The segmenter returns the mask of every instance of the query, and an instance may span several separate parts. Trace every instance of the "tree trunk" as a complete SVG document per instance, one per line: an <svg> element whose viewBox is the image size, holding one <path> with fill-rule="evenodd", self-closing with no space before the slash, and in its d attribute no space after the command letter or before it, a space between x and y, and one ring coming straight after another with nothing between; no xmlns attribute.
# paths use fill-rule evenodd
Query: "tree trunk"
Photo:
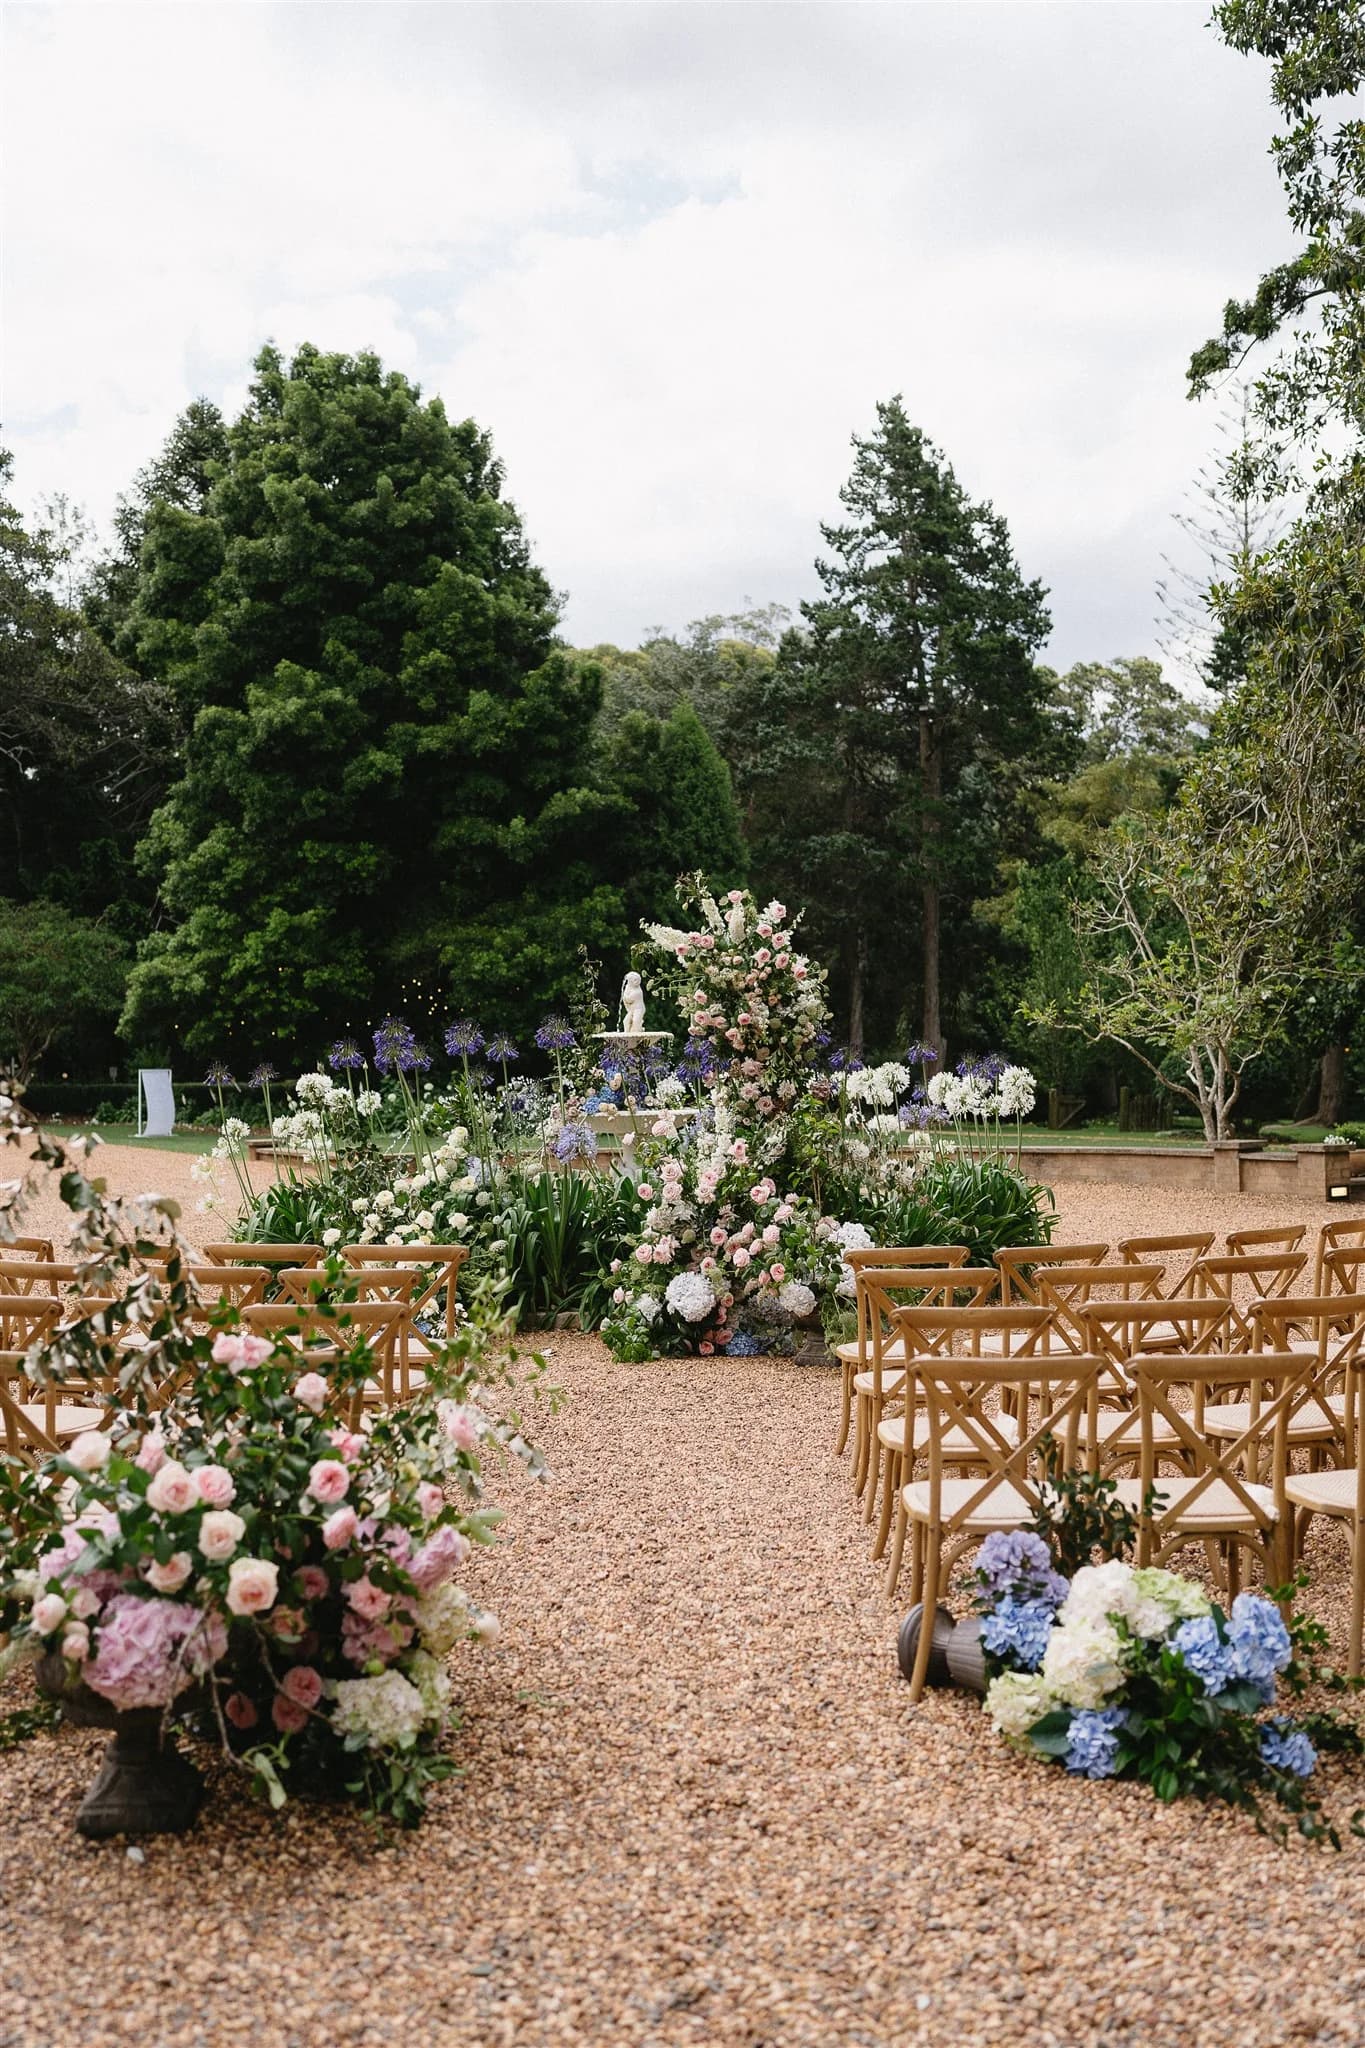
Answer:
<svg viewBox="0 0 1365 2048"><path fill-rule="evenodd" d="M853 1055L861 1057L864 1043L864 1007L867 953L866 933L858 927L853 939L849 984L849 1050Z"/></svg>
<svg viewBox="0 0 1365 2048"><path fill-rule="evenodd" d="M1346 1090L1346 1047L1342 1044L1332 1044L1323 1052L1320 1067L1319 1090L1316 1109L1313 1120L1330 1128L1340 1121L1345 1104Z"/></svg>
<svg viewBox="0 0 1365 2048"><path fill-rule="evenodd" d="M923 866L922 889L922 984L923 990L922 1041L942 1058L944 1050L941 1019L941 898L937 864L937 845L940 829L938 806L941 795L941 759L931 713L921 712L919 723L919 748L922 810L921 851Z"/></svg>

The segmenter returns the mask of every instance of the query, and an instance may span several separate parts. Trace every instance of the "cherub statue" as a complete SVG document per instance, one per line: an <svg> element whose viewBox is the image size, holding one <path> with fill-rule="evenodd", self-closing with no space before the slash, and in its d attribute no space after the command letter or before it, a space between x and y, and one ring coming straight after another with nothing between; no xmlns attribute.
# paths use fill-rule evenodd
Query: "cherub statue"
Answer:
<svg viewBox="0 0 1365 2048"><path fill-rule="evenodd" d="M645 1027L645 1001L641 978L638 972L632 970L626 974L621 991L621 1007L624 1035L635 1037L643 1035Z"/></svg>

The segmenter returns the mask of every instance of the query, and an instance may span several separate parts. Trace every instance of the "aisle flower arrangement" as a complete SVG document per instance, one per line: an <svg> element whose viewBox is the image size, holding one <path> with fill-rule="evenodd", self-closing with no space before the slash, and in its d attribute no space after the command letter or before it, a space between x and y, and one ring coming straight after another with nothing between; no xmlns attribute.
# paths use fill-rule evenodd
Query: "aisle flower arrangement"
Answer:
<svg viewBox="0 0 1365 2048"><path fill-rule="evenodd" d="M1273 1710L1280 1681L1300 1692L1308 1677L1299 1651L1322 1636L1315 1623L1288 1623L1274 1600L1240 1591L1226 1613L1196 1582L1160 1568L1138 1568L1118 1558L1081 1565L1069 1580L1055 1570L1053 1550L1037 1533L989 1535L977 1554L975 1575L982 1644L990 1677L983 1706L992 1726L1011 1746L1089 1779L1130 1778L1147 1782L1162 1802L1190 1793L1219 1798L1261 1817L1265 1796L1288 1810L1305 1836L1337 1839L1305 1782L1315 1770L1318 1743L1359 1752L1361 1739L1353 1724L1322 1713L1296 1720Z"/></svg>

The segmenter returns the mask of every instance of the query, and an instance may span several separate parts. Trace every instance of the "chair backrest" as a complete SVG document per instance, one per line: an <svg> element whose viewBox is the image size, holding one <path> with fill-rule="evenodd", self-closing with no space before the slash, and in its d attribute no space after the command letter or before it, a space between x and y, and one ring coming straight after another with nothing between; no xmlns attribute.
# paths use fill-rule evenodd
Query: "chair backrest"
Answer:
<svg viewBox="0 0 1365 2048"><path fill-rule="evenodd" d="M1056 1324L1050 1309L1032 1304L985 1304L962 1307L950 1302L901 1307L894 1312L895 1329L902 1336L907 1357L949 1358L959 1356L975 1359L985 1356L1002 1361L1050 1353ZM1058 1374L1070 1371L1074 1355L1067 1351L1057 1368Z"/></svg>
<svg viewBox="0 0 1365 2048"><path fill-rule="evenodd" d="M1307 1264L1307 1254L1301 1251L1291 1252L1279 1251L1220 1256L1210 1254L1196 1261L1190 1273L1190 1296L1227 1300L1232 1306L1232 1323L1240 1348L1247 1348L1255 1341L1246 1315L1252 1301L1286 1295Z"/></svg>
<svg viewBox="0 0 1365 2048"><path fill-rule="evenodd" d="M75 1263L46 1257L29 1259L8 1258L0 1261L0 1294L34 1295L60 1297L62 1291L75 1284L79 1270Z"/></svg>
<svg viewBox="0 0 1365 2048"><path fill-rule="evenodd" d="M881 1397L883 1370L900 1370L900 1359L889 1363L887 1355L895 1339L895 1317L902 1306L953 1302L960 1296L977 1305L989 1300L1000 1282L995 1267L975 1269L956 1263L935 1268L925 1263L896 1267L864 1264L855 1269L855 1293L858 1317L859 1357L864 1369L873 1370L876 1396Z"/></svg>
<svg viewBox="0 0 1365 2048"><path fill-rule="evenodd" d="M1313 1292L1320 1295L1329 1291L1324 1268L1327 1255L1336 1250L1365 1247L1365 1220L1351 1219L1324 1223L1318 1231L1315 1249Z"/></svg>
<svg viewBox="0 0 1365 2048"><path fill-rule="evenodd" d="M187 1277L192 1291L201 1304L209 1307L224 1303L240 1308L263 1299L273 1275L268 1267L233 1264L195 1264L189 1266Z"/></svg>
<svg viewBox="0 0 1365 2048"><path fill-rule="evenodd" d="M1260 1227L1227 1232L1225 1239L1226 1253L1231 1256L1240 1256L1248 1253L1281 1251L1293 1252L1299 1249L1307 1231L1306 1223L1283 1227Z"/></svg>
<svg viewBox="0 0 1365 2048"><path fill-rule="evenodd" d="M59 1444L34 1411L43 1405L41 1392L26 1380L23 1370L23 1353L0 1350L0 1453L21 1463L35 1466L58 1452Z"/></svg>
<svg viewBox="0 0 1365 2048"><path fill-rule="evenodd" d="M385 1301L401 1304L408 1311L420 1274L414 1266L366 1266L356 1268L342 1279L341 1288L354 1288L356 1302ZM305 1304L316 1302L337 1307L349 1305L344 1294L329 1295L324 1272L315 1266L282 1270L278 1276L281 1289L292 1300Z"/></svg>
<svg viewBox="0 0 1365 2048"><path fill-rule="evenodd" d="M403 1304L386 1301L345 1303L327 1306L278 1301L252 1304L243 1309L240 1317L245 1328L291 1348L324 1372L329 1356L348 1353L362 1341L370 1354L371 1368L382 1402L392 1406L396 1393L394 1367L396 1346L407 1311ZM364 1386L336 1388L333 1409L354 1422L364 1403Z"/></svg>
<svg viewBox="0 0 1365 2048"><path fill-rule="evenodd" d="M28 1260L51 1260L54 1256L54 1245L51 1239L34 1236L17 1236L11 1239L0 1239L0 1262L9 1259Z"/></svg>
<svg viewBox="0 0 1365 2048"><path fill-rule="evenodd" d="M995 1261L1002 1275L1001 1299L1006 1303L1015 1300L1036 1305L1040 1299L1033 1277L1039 1270L1054 1267L1068 1268L1102 1263L1109 1249L1105 1242L1005 1247L996 1250Z"/></svg>
<svg viewBox="0 0 1365 2048"><path fill-rule="evenodd" d="M1352 1295L1365 1291L1365 1243L1358 1246L1344 1245L1326 1249L1321 1262L1321 1293L1326 1294L1337 1293L1345 1295Z"/></svg>
<svg viewBox="0 0 1365 2048"><path fill-rule="evenodd" d="M1297 1333L1314 1346L1313 1352L1298 1354L1315 1360L1318 1374L1329 1378L1343 1371L1356 1358L1365 1356L1365 1292L1354 1294L1332 1294L1312 1296L1284 1296L1253 1302L1247 1312L1254 1350L1287 1351Z"/></svg>
<svg viewBox="0 0 1365 2048"><path fill-rule="evenodd" d="M1118 1256L1131 1263L1159 1261L1166 1270L1162 1288L1168 1296L1183 1296L1188 1293L1187 1282L1193 1261L1211 1252L1216 1235L1214 1230L1164 1235L1130 1236L1117 1245Z"/></svg>
<svg viewBox="0 0 1365 2048"><path fill-rule="evenodd" d="M34 1293L12 1294L0 1291L0 1351L21 1351L48 1338L55 1332L63 1314L64 1303L58 1296Z"/></svg>
<svg viewBox="0 0 1365 2048"><path fill-rule="evenodd" d="M1010 1486L1020 1497L1020 1526L1040 1510L1048 1459L1059 1453L1062 1470L1096 1463L1099 1360L1067 1353L1023 1359L950 1358L936 1354L914 1358L917 1402L927 1419L928 1521L944 1545L950 1544L997 1487ZM959 1467L968 1463L979 1469L980 1479L946 1510L942 1491L945 1465ZM1049 1376L1052 1364L1062 1365L1065 1377L1058 1382ZM906 1347L909 1354L913 1334L906 1328Z"/></svg>
<svg viewBox="0 0 1365 2048"><path fill-rule="evenodd" d="M1094 1263L1041 1268L1036 1272L1034 1282L1038 1304L1049 1309L1056 1319L1060 1337L1083 1355L1093 1350L1092 1340L1074 1313L1079 1304L1093 1300L1160 1300L1161 1267L1142 1263L1111 1264Z"/></svg>
<svg viewBox="0 0 1365 2048"><path fill-rule="evenodd" d="M1230 1489L1233 1509L1247 1518L1262 1535L1270 1535L1286 1513L1284 1487L1288 1469L1288 1424L1299 1408L1314 1399L1312 1361L1300 1355L1268 1352L1248 1355L1250 1399L1246 1426L1235 1440L1218 1441L1201 1434L1194 1415L1173 1397L1194 1387L1198 1412L1203 1409L1197 1393L1204 1385L1222 1386L1227 1380L1226 1364L1214 1357L1137 1356L1129 1363L1139 1407L1140 1477L1145 1502L1151 1488L1161 1491L1157 1457L1171 1458L1170 1433L1191 1476L1162 1503L1160 1499L1142 1511L1140 1562L1158 1561L1167 1545L1174 1545L1196 1502L1218 1482ZM1273 1506L1252 1489L1269 1485ZM1158 1444L1158 1427L1165 1441Z"/></svg>
<svg viewBox="0 0 1365 2048"><path fill-rule="evenodd" d="M1124 1368L1130 1360L1175 1333L1174 1349L1179 1358L1217 1353L1226 1358L1233 1315L1232 1304L1224 1299L1200 1298L1163 1298L1134 1301L1088 1301L1077 1304L1072 1312L1087 1338L1086 1350Z"/></svg>
<svg viewBox="0 0 1365 2048"><path fill-rule="evenodd" d="M205 1261L216 1265L245 1264L265 1267L277 1272L279 1268L317 1265L326 1255L321 1245L302 1243L213 1243L202 1248Z"/></svg>
<svg viewBox="0 0 1365 2048"><path fill-rule="evenodd" d="M343 1248L343 1257L355 1267L375 1266L390 1268L411 1263L420 1273L420 1286L413 1295L411 1305L414 1318L422 1313L443 1289L445 1296L445 1333L454 1335L459 1271L470 1254L467 1246L429 1243L394 1246L352 1245ZM946 1259L942 1263L957 1263Z"/></svg>

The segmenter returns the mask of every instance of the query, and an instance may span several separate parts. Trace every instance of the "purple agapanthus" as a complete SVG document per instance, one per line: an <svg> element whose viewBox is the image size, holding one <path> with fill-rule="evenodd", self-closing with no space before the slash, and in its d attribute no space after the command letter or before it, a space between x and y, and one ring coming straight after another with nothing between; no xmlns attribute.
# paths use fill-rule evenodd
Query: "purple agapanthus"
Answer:
<svg viewBox="0 0 1365 2048"><path fill-rule="evenodd" d="M488 1039L484 1049L486 1058L490 1063L509 1064L517 1062L520 1058L519 1048L506 1034L499 1033Z"/></svg>
<svg viewBox="0 0 1365 2048"><path fill-rule="evenodd" d="M271 1062L262 1062L255 1067L248 1078L248 1085L253 1088L265 1089L272 1082L279 1078L277 1068Z"/></svg>
<svg viewBox="0 0 1365 2048"><path fill-rule="evenodd" d="M535 1043L542 1051L560 1051L574 1047L576 1041L573 1029L564 1017L552 1013L544 1019L535 1034Z"/></svg>
<svg viewBox="0 0 1365 2048"><path fill-rule="evenodd" d="M1004 1071L1008 1063L1002 1054L992 1053L976 1058L966 1058L958 1064L956 1071L959 1077L974 1079L993 1086Z"/></svg>
<svg viewBox="0 0 1365 2048"><path fill-rule="evenodd" d="M908 1047L905 1057L906 1064L910 1066L938 1064L939 1054L935 1048L926 1044L915 1042Z"/></svg>
<svg viewBox="0 0 1365 2048"><path fill-rule="evenodd" d="M596 1160L598 1145L597 1135L590 1125L580 1122L570 1122L562 1125L556 1134L553 1149L556 1160L563 1164L592 1164Z"/></svg>
<svg viewBox="0 0 1365 2048"><path fill-rule="evenodd" d="M373 1035L376 1067L381 1074L419 1070L425 1071L431 1064L430 1055L420 1045L404 1020L392 1016L384 1020Z"/></svg>
<svg viewBox="0 0 1365 2048"><path fill-rule="evenodd" d="M474 1019L460 1018L447 1027L444 1038L446 1052L453 1057L467 1058L476 1055L485 1045L484 1035Z"/></svg>
<svg viewBox="0 0 1365 2048"><path fill-rule="evenodd" d="M205 1077L206 1084L216 1089L234 1085L234 1076L228 1067L222 1061L214 1059L210 1062L206 1070Z"/></svg>
<svg viewBox="0 0 1365 2048"><path fill-rule="evenodd" d="M356 1040L351 1037L340 1037L332 1046L327 1056L328 1064L334 1072L361 1070L365 1064L365 1055Z"/></svg>

